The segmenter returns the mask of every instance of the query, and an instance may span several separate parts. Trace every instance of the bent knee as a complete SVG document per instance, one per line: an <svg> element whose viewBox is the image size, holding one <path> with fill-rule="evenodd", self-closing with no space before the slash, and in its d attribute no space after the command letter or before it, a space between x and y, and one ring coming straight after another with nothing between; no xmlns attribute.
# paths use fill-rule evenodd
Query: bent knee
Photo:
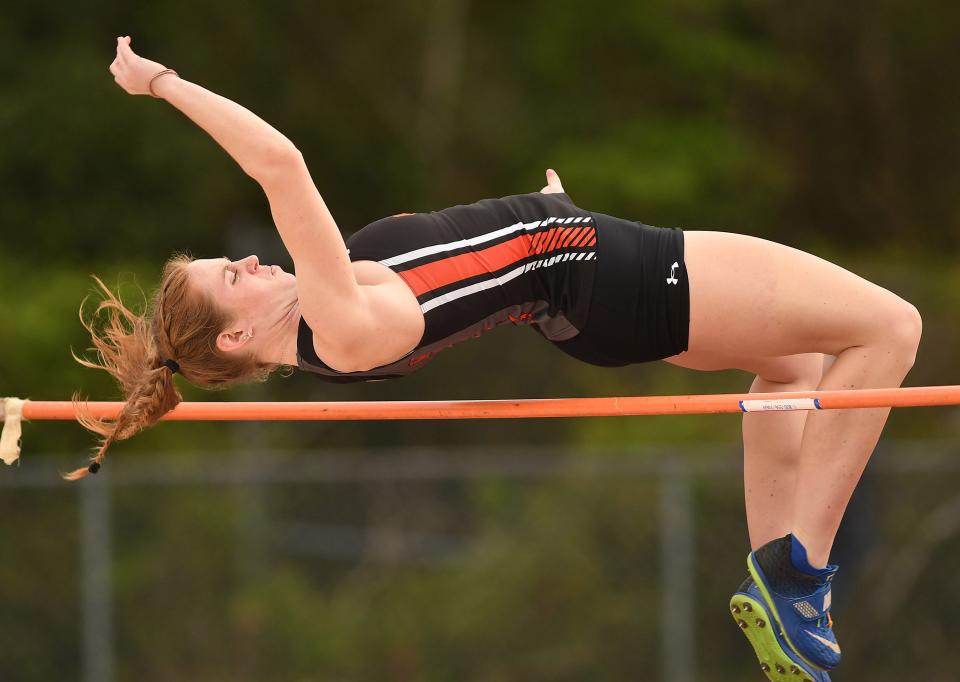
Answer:
<svg viewBox="0 0 960 682"><path fill-rule="evenodd" d="M895 354L897 361L906 369L911 368L914 364L922 333L922 318L918 310L915 306L899 298L899 304L884 317L884 338L890 353Z"/></svg>

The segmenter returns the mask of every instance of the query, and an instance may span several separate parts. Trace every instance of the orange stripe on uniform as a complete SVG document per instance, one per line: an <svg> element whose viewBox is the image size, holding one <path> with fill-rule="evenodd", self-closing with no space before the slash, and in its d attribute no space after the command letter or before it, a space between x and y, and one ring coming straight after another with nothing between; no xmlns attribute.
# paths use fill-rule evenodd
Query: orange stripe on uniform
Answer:
<svg viewBox="0 0 960 682"><path fill-rule="evenodd" d="M539 243L535 253L539 254L543 254L551 252L566 245L574 233L583 228L579 227L558 228L554 228L547 232L545 238Z"/></svg>
<svg viewBox="0 0 960 682"><path fill-rule="evenodd" d="M527 235L521 235L505 242L482 250L469 252L425 264L399 273L417 296L458 281L482 274L494 272L527 258L531 238Z"/></svg>
<svg viewBox="0 0 960 682"><path fill-rule="evenodd" d="M563 246L566 247L570 245L573 241L573 240L577 238L578 234L584 227L576 227L567 239L563 242Z"/></svg>
<svg viewBox="0 0 960 682"><path fill-rule="evenodd" d="M545 237L549 233L549 229L548 231L537 232L532 241L530 252L532 254L539 253L543 242Z"/></svg>
<svg viewBox="0 0 960 682"><path fill-rule="evenodd" d="M398 273L417 296L465 279L487 273L498 271L522 260L531 254L545 255L580 241L582 246L596 245L595 229L582 226L572 226L565 228L553 228L533 236L521 235L503 243L477 251L473 251L435 261Z"/></svg>
<svg viewBox="0 0 960 682"><path fill-rule="evenodd" d="M584 246L587 241L595 237L595 231L593 228L589 228L583 232L583 234L578 236L575 240L573 244L574 247L579 247Z"/></svg>

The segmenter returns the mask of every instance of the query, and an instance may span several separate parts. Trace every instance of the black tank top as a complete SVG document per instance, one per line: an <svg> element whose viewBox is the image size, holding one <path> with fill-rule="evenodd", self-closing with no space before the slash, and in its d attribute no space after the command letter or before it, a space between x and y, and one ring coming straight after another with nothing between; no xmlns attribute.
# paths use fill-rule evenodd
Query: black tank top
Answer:
<svg viewBox="0 0 960 682"><path fill-rule="evenodd" d="M576 206L565 193L545 194L539 192L481 201L428 213L403 214L375 221L352 235L346 242L351 261L377 261L398 273L415 294L425 319L425 331L416 348L394 362L365 371L344 373L328 367L315 353L312 330L301 317L298 338L298 366L316 374L329 381L342 383L396 378L416 371L441 351L469 338L477 338L503 323L528 324L552 342L574 338L586 325L596 266L597 234L594 216Z"/></svg>

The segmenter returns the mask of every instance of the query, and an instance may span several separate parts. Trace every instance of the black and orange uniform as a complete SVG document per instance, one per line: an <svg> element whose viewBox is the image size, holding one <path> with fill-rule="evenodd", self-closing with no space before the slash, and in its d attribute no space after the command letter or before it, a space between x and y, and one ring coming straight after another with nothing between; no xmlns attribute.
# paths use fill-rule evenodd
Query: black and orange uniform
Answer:
<svg viewBox="0 0 960 682"><path fill-rule="evenodd" d="M403 376L418 370L441 351L467 339L476 338L502 324L528 325L569 355L596 365L617 366L663 358L686 350L689 321L689 300L681 230L656 228L581 209L564 193L544 194L539 192L481 201L428 213L403 214L372 222L346 240L351 261L376 261L396 271L416 296L425 320L425 331L416 348L394 362L365 371L344 373L331 369L316 355L310 326L301 318L298 339L298 367L334 382L372 381Z"/></svg>

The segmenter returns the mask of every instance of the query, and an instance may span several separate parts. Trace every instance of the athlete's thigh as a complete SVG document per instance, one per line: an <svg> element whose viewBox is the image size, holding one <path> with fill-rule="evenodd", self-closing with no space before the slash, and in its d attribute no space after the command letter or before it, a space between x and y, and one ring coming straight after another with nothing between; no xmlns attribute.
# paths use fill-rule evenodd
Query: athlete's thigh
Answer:
<svg viewBox="0 0 960 682"><path fill-rule="evenodd" d="M666 362L682 367L702 371L714 371L730 369L742 370L756 375L767 381L788 384L801 383L812 388L819 384L824 370L824 354L813 353L783 356L761 356L725 355L702 351L687 351L665 359Z"/></svg>
<svg viewBox="0 0 960 682"><path fill-rule="evenodd" d="M690 289L690 319L689 352L725 357L782 356L806 353L823 353L834 355L849 347L869 343L883 333L884 320L901 308L903 301L890 292L834 264L808 253L763 239L733 233L685 231L685 260Z"/></svg>

